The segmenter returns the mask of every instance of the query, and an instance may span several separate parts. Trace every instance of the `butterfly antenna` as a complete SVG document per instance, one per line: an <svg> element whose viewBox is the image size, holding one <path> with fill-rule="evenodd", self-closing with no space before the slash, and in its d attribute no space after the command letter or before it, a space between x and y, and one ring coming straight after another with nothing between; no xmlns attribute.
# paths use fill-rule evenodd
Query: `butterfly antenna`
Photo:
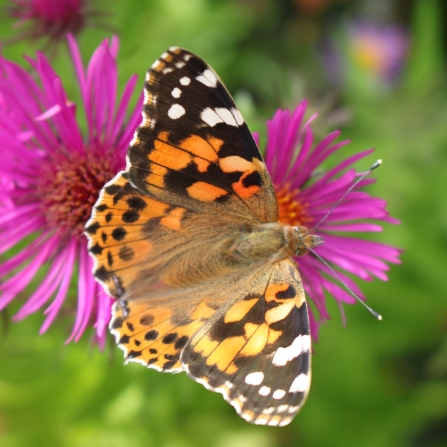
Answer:
<svg viewBox="0 0 447 447"><path fill-rule="evenodd" d="M311 248L308 247L308 250L314 254L332 273L340 282L352 296L368 310L373 316L379 320L382 320L382 316L372 309L362 300L358 296L342 279L332 267L317 253Z"/></svg>
<svg viewBox="0 0 447 447"><path fill-rule="evenodd" d="M312 252L332 273L351 295L369 311L373 316L379 320L382 320L382 316L372 309L363 301L358 296L342 279L334 269L316 252L312 248L308 248L310 252ZM359 182L372 171L381 165L382 160L378 160L371 166L367 172L360 176L360 177L343 195L334 205L320 221L310 230L306 233L308 234L312 233L315 229L323 223L333 211L343 200L350 191L352 191Z"/></svg>
<svg viewBox="0 0 447 447"><path fill-rule="evenodd" d="M343 195L332 207L327 213L313 228L308 231L306 235L310 234L324 222L338 205L342 202L348 193L352 191L359 182L365 177L371 173L371 172L382 164L382 160L380 159L375 162L369 169L369 170L362 175L355 182Z"/></svg>

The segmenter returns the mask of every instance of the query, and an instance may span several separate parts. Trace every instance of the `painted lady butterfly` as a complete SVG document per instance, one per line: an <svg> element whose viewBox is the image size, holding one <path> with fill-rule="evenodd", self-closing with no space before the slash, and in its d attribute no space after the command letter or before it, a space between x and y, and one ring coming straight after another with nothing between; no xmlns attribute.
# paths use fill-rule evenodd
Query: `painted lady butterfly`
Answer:
<svg viewBox="0 0 447 447"><path fill-rule="evenodd" d="M90 252L95 261L94 274L109 294L119 299L114 305L110 328L127 359L164 372L186 371L191 378L213 391L220 392L236 409L239 415L251 423L275 426L288 424L305 402L310 386L310 357L311 345L307 305L300 276L291 256L302 254L323 241L316 236L308 235L306 228L286 226L278 222L278 207L275 192L259 151L234 101L216 74L204 61L187 51L173 47L158 59L147 73L144 91L143 120L129 147L126 171L120 173L103 188L86 228Z"/></svg>

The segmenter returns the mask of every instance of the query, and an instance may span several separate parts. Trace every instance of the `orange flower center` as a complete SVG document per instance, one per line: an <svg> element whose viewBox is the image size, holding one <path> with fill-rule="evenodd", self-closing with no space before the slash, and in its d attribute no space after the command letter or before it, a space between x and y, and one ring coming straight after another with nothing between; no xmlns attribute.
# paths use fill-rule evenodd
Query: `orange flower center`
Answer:
<svg viewBox="0 0 447 447"><path fill-rule="evenodd" d="M293 226L303 226L310 228L312 225L313 220L308 211L309 204L299 200L299 189L291 189L290 184L288 184L276 190L279 212L279 222Z"/></svg>
<svg viewBox="0 0 447 447"><path fill-rule="evenodd" d="M113 178L116 173L112 166L112 158L105 154L100 156L89 153L85 154L71 153L69 154L61 154L52 158L49 166L45 165L39 175L39 184L37 190L42 202L42 210L49 225L58 230L71 236L80 236L86 223L90 216L92 208L97 199L104 184Z"/></svg>

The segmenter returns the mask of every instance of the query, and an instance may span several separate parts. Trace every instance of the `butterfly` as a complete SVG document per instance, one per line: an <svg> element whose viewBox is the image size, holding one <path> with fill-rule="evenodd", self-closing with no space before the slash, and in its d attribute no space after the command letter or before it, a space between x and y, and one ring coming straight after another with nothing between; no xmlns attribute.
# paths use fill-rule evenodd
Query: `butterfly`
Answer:
<svg viewBox="0 0 447 447"><path fill-rule="evenodd" d="M243 419L254 424L281 426L288 424L302 407L308 395L311 379L311 344L308 311L301 279L292 256L302 255L322 242L321 237L309 235L306 228L284 225L278 221L278 206L274 188L258 148L231 96L214 70L201 59L188 51L175 47L165 52L152 66L145 78L142 123L137 129L128 149L127 168L104 186L86 227L89 253L94 257L94 276L116 300L112 310L110 329L127 362L137 362L160 371L174 373L183 371L210 390L221 393Z"/></svg>

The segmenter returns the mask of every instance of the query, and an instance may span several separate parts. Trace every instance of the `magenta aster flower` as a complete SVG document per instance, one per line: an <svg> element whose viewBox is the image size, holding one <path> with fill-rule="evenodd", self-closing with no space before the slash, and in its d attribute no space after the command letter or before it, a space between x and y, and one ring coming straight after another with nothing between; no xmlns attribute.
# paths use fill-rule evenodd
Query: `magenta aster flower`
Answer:
<svg viewBox="0 0 447 447"><path fill-rule="evenodd" d="M0 57L0 138L2 146L0 153L0 252L6 254L7 260L0 264L0 311L14 300L26 300L13 319L17 321L45 307L45 319L40 332L46 331L66 301L70 284L77 278L77 311L73 330L68 340L78 341L87 326L94 324L98 341L103 344L110 315L111 299L104 293L91 274L92 261L87 252L87 242L81 233L102 186L124 167L126 150L135 128L141 119L142 96L126 123L125 116L136 81L136 75L129 79L120 98L117 94L117 75L116 56L118 49L118 39L104 41L93 54L88 67L84 69L76 42L70 35L68 41L81 93L87 130L87 135L82 135L76 114L76 106L68 100L61 81L43 54L38 52L36 59L26 58L36 72L41 85L26 70L7 60ZM75 307L73 302L68 308Z"/></svg>
<svg viewBox="0 0 447 447"><path fill-rule="evenodd" d="M67 33L77 34L81 29L85 27L90 18L98 16L98 12L91 9L91 1L85 0L12 0L12 5L8 8L11 16L18 19L14 26L17 28L25 27L23 32L11 41L26 39L34 39L42 37L47 37L54 42L64 39Z"/></svg>
<svg viewBox="0 0 447 447"><path fill-rule="evenodd" d="M310 229L317 225L359 176L353 168L338 176L343 171L357 161L370 154L371 149L350 157L319 177L315 175L315 170L333 153L349 141L334 143L340 132L333 132L315 146L310 125L303 122L307 104L304 100L293 112L278 110L272 120L267 122L268 138L265 155L265 161L277 193L280 221L290 225L302 225ZM385 208L386 204L384 200L372 197L361 189L374 182L373 178L365 178L353 189L322 224L317 227L313 233L324 238L325 243L314 249L319 255L337 270L339 276L360 298L365 299L354 281L343 272L349 273L367 281L375 277L387 281L386 272L389 268L385 262L399 263L400 250L384 244L351 237L343 236L343 232L379 232L383 229L377 222L399 223L396 219L391 218ZM319 319L310 311L312 337L316 339L319 325L329 318L325 303L325 292L331 294L341 307L341 303L354 303L355 299L349 294L334 276L330 269L315 256L311 253L295 259L298 264L307 296L313 303L319 315Z"/></svg>

